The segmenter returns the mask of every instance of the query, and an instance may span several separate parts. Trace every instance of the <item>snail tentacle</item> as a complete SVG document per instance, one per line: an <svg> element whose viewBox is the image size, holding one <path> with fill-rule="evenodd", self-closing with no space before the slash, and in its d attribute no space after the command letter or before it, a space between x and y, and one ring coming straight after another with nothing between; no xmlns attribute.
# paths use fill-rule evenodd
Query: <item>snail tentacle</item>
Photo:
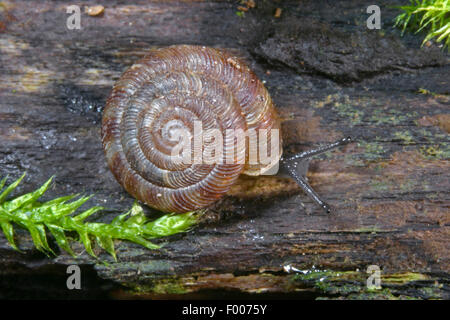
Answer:
<svg viewBox="0 0 450 320"><path fill-rule="evenodd" d="M305 176L298 172L298 168L301 167L302 162L306 161L313 156L322 154L326 152L334 149L340 146L345 145L352 142L352 137L347 137L339 140L335 142L313 149L302 152L289 157L281 157L280 162L280 166L283 171L288 173L297 183L311 199L327 213L331 212L330 206L324 201L320 197L309 184Z"/></svg>

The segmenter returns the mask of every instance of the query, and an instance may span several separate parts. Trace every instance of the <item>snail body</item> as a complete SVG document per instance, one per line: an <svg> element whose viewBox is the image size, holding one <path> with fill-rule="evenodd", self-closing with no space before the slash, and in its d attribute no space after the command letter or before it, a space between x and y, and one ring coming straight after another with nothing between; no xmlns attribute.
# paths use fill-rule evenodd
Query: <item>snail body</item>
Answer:
<svg viewBox="0 0 450 320"><path fill-rule="evenodd" d="M244 162L235 161L230 163L224 158L215 163L197 163L189 164L172 161L171 153L179 140L173 136L179 130L189 133L193 132L196 120L203 125L203 130L218 128L223 132L229 129L246 131L250 130L272 132L280 129L280 123L274 106L267 90L253 72L238 58L223 50L198 46L181 45L161 49L151 50L147 56L129 68L115 84L104 108L102 122L102 141L108 165L118 182L134 197L152 207L165 212L187 212L208 206L223 196L235 182L240 174L259 175L270 169L274 163L250 163L248 146L237 150L234 158L246 159ZM224 157L227 152L235 148L235 140L224 138ZM276 162L281 158L281 146L275 155ZM279 134L277 144L283 145Z"/></svg>

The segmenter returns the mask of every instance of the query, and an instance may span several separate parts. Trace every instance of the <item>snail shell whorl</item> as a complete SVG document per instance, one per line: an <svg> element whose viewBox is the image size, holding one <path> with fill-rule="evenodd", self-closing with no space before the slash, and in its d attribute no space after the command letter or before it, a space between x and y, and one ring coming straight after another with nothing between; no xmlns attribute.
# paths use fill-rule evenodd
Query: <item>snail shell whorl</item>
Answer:
<svg viewBox="0 0 450 320"><path fill-rule="evenodd" d="M204 47L183 45L153 50L143 59L128 69L116 83L104 109L102 124L102 142L109 167L118 181L131 195L150 206L166 212L186 212L207 206L217 200L227 192L241 173L257 175L268 169L267 165L242 164L238 163L194 164L173 163L169 158L171 150L176 143L170 135L171 128L183 128L192 132L194 120L201 121L204 131L209 128L232 129L279 129L280 125L270 97L264 86L249 68L237 58L222 50ZM224 140L225 149L232 147L234 142ZM248 150L243 150L244 156L248 158Z"/></svg>

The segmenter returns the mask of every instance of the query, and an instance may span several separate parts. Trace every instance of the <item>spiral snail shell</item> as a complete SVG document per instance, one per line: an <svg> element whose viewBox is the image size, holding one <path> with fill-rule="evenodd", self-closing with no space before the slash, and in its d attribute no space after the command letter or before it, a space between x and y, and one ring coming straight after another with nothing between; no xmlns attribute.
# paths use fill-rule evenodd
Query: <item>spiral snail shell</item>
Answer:
<svg viewBox="0 0 450 320"><path fill-rule="evenodd" d="M170 159L171 152L178 141L173 137L174 130L183 129L192 132L195 120L203 123L203 130L211 128L248 130L279 129L280 125L274 106L266 88L250 69L238 58L223 50L199 46L181 45L151 50L147 56L129 68L115 84L104 109L102 123L102 141L108 165L118 182L133 196L148 205L161 211L182 213L205 207L221 198L235 182L240 174L258 175L269 169L273 164L252 164L248 162L248 146L235 157L245 156L245 163L228 163L224 161L211 164L202 163L198 164L175 163ZM234 140L224 139L224 150L234 147ZM276 160L281 157L281 147Z"/></svg>

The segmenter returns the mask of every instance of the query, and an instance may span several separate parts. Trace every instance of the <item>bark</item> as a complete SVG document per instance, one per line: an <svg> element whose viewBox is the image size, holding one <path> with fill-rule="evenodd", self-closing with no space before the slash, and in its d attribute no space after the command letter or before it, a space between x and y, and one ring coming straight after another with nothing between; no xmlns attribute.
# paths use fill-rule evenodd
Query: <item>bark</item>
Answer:
<svg viewBox="0 0 450 320"><path fill-rule="evenodd" d="M26 232L18 231L17 240L24 253L14 252L0 234L0 297L107 297L120 298L138 295L147 298L193 297L244 297L347 298L449 298L450 264L449 165L449 74L448 53L433 45L420 47L423 35L401 35L391 24L398 11L390 7L393 1L378 1L382 11L382 30L366 29L366 6L359 1L346 1L344 5L321 1L259 2L239 17L236 2L214 1L137 1L134 5L109 0L102 15L90 16L84 12L82 2L81 30L67 30L66 1L39 1L30 6L27 1L0 2L0 176L17 177L27 170L27 176L18 193L30 191L55 174L55 187L46 194L47 198L81 192L95 195L89 202L111 208L99 219L107 221L130 208L133 200L116 182L107 168L100 141L101 110L113 84L127 68L150 48L183 43L227 48L245 59L267 86L282 118L285 153L301 151L346 136L352 136L357 142L311 161L307 175L311 184L334 208L333 214L325 214L310 201L290 179L276 176L242 177L227 196L207 211L202 222L190 232L164 239L164 249L152 251L128 242L116 242L118 262L114 262L105 254L99 255L108 265L90 258L79 244L73 245L80 258L74 259L63 252L51 259L33 249L31 239ZM65 286L66 266L78 263L84 275L82 292L69 292ZM366 289L367 269L371 264L381 267L382 290L371 291ZM280 18L273 17L276 7L283 8ZM150 216L159 214L148 209Z"/></svg>

